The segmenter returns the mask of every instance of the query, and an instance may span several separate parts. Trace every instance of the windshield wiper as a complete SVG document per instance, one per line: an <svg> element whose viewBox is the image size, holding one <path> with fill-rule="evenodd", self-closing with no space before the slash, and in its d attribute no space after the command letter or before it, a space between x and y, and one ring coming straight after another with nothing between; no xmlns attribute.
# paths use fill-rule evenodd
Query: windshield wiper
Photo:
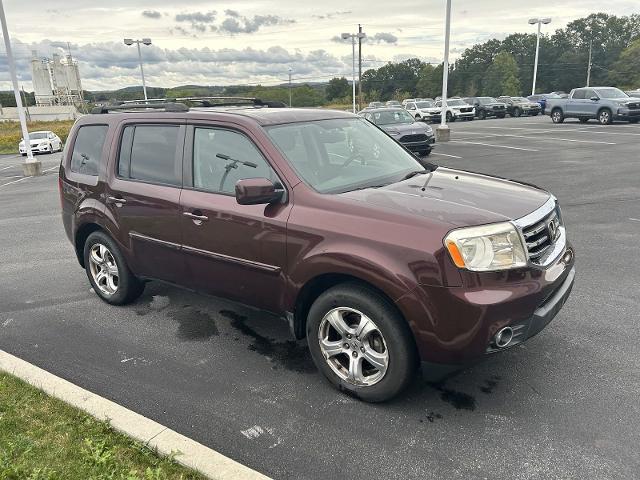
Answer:
<svg viewBox="0 0 640 480"><path fill-rule="evenodd" d="M429 173L429 170L425 170L418 170L407 173L400 181L403 181L414 177L421 174Z"/></svg>

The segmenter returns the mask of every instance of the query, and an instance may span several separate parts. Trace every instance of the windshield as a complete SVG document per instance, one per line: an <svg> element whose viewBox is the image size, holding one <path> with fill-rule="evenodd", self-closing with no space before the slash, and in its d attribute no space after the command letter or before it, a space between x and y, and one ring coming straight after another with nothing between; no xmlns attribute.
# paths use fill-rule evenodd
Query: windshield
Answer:
<svg viewBox="0 0 640 480"><path fill-rule="evenodd" d="M397 182L410 172L424 170L418 160L382 131L363 119L355 118L335 119L279 125L265 128L270 137L302 179L310 186L320 193L338 193Z"/></svg>
<svg viewBox="0 0 640 480"><path fill-rule="evenodd" d="M433 106L433 102L425 101L421 101L416 103L417 108L421 109L426 108L432 108Z"/></svg>
<svg viewBox="0 0 640 480"><path fill-rule="evenodd" d="M629 96L622 91L616 88L612 87L596 89L597 94L602 98L607 98L611 99L618 98L625 98Z"/></svg>
<svg viewBox="0 0 640 480"><path fill-rule="evenodd" d="M523 97L511 97L511 99L515 102L528 102L530 101Z"/></svg>
<svg viewBox="0 0 640 480"><path fill-rule="evenodd" d="M37 133L33 133L29 134L30 141L31 140L46 139L48 134L45 132L35 132Z"/></svg>
<svg viewBox="0 0 640 480"><path fill-rule="evenodd" d="M465 106L467 105L464 101L456 99L448 99L447 102L448 106Z"/></svg>
<svg viewBox="0 0 640 480"><path fill-rule="evenodd" d="M372 121L377 125L383 126L387 125L400 124L414 123L414 119L413 116L404 110L379 110L381 111L372 112L371 117Z"/></svg>
<svg viewBox="0 0 640 480"><path fill-rule="evenodd" d="M479 97L478 99L480 104L484 105L494 103L499 103L495 98L491 97Z"/></svg>

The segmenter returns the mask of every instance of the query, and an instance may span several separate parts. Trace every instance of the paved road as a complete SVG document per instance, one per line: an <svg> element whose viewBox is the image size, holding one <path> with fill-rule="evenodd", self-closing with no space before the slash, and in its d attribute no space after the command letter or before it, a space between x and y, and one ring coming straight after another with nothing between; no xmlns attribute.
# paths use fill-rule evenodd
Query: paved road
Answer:
<svg viewBox="0 0 640 480"><path fill-rule="evenodd" d="M335 392L316 372L303 344L290 342L283 322L242 306L153 283L136 305L120 308L106 306L91 293L83 271L78 266L61 226L55 173L10 184L20 172L15 167L5 168L21 160L0 157L0 322L0 348L160 422L276 479L359 478L547 479L552 478L631 479L640 472L640 331L640 270L637 256L640 233L640 166L638 151L640 126L580 124L552 125L547 117L453 123L453 142L436 147L433 158L437 163L524 180L552 190L560 199L571 239L577 249L577 285L563 311L545 331L526 344L494 357L436 386L419 379L401 399L385 405L367 405ZM55 166L55 157L43 157L46 169Z"/></svg>

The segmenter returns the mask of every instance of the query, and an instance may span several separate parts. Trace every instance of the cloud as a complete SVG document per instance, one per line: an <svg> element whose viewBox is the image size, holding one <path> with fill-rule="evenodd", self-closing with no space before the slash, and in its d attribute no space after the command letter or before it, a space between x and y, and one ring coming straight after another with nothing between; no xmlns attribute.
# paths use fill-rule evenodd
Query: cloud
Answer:
<svg viewBox="0 0 640 480"><path fill-rule="evenodd" d="M239 18L240 16L239 12L238 12L234 10L228 9L224 11L225 15L226 15L229 17Z"/></svg>
<svg viewBox="0 0 640 480"><path fill-rule="evenodd" d="M338 16L342 16L351 14L353 12L350 10L346 11L339 11L331 12L321 15L312 15L311 17L319 20L330 19L334 18Z"/></svg>
<svg viewBox="0 0 640 480"><path fill-rule="evenodd" d="M178 22L203 23L214 23L217 11L212 10L207 12L199 12L183 13L175 15L175 21Z"/></svg>
<svg viewBox="0 0 640 480"><path fill-rule="evenodd" d="M160 11L154 10L146 10L141 13L144 17L152 19L157 19L161 18L162 15Z"/></svg>
<svg viewBox="0 0 640 480"><path fill-rule="evenodd" d="M228 15L221 24L218 29L220 32L232 34L245 33L253 33L258 31L261 27L268 26L288 24L295 23L295 20L285 19L281 17L273 15L256 15L252 18L238 15L234 10L230 16L228 10L224 12Z"/></svg>

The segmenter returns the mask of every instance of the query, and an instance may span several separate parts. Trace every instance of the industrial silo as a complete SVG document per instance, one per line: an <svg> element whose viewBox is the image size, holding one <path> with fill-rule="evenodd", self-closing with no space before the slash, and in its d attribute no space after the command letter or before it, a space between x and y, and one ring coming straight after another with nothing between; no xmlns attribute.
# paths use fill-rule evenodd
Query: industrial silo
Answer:
<svg viewBox="0 0 640 480"><path fill-rule="evenodd" d="M31 63L32 71L32 80L36 103L38 105L51 105L53 102L53 91L47 62L37 56L37 52L34 51L32 57Z"/></svg>

